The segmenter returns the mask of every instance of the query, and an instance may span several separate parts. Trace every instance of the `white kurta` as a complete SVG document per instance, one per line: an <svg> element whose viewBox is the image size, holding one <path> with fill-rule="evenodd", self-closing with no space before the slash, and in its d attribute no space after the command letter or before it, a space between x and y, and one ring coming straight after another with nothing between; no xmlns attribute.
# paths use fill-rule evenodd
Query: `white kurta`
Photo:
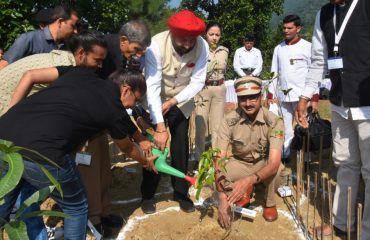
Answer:
<svg viewBox="0 0 370 240"><path fill-rule="evenodd" d="M303 89L305 85L305 79L308 72L309 67L311 63L311 43L301 38L298 42L292 45L287 45L285 41L281 43L275 47L272 62L271 71L278 75L277 79L276 79L270 84L269 88L269 92L272 93L274 98L278 98L282 102L293 102L298 101ZM287 90L291 89L285 96L284 91L289 91Z"/></svg>

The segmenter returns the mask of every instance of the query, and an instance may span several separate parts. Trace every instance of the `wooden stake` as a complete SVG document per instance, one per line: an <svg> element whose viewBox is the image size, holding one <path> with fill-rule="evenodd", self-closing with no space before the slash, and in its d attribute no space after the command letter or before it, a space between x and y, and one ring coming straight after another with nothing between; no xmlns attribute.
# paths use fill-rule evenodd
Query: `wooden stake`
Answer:
<svg viewBox="0 0 370 240"><path fill-rule="evenodd" d="M351 187L348 187L347 206L347 239L350 240L351 230L351 206L352 202L351 195Z"/></svg>
<svg viewBox="0 0 370 240"><path fill-rule="evenodd" d="M299 205L300 199L300 169L300 152L297 152L297 172L296 189L296 214L298 218L300 215L300 209ZM301 149L300 151L302 151Z"/></svg>
<svg viewBox="0 0 370 240"><path fill-rule="evenodd" d="M329 219L330 217L329 221L331 230L331 239L333 240L334 235L333 230L334 232L332 218L333 217L332 206L332 183L331 179L328 179L327 183L328 191L328 195L329 211Z"/></svg>
<svg viewBox="0 0 370 240"><path fill-rule="evenodd" d="M324 237L324 217L325 211L324 213L325 207L325 178L327 178L323 175L321 176L322 184L322 195L321 212L321 239L325 238Z"/></svg>
<svg viewBox="0 0 370 240"><path fill-rule="evenodd" d="M315 220L316 214L316 206L317 196L318 180L318 176L317 172L314 172L314 205L313 226L314 231L315 231L316 228L316 224ZM313 233L313 238L314 240L316 236L316 232L314 232L314 235Z"/></svg>
<svg viewBox="0 0 370 240"><path fill-rule="evenodd" d="M357 214L357 239L360 240L361 240L362 236L362 204L359 203L358 205Z"/></svg>
<svg viewBox="0 0 370 240"><path fill-rule="evenodd" d="M323 143L323 136L320 136L320 141L319 156L319 175L321 178L322 168L322 159Z"/></svg>
<svg viewBox="0 0 370 240"><path fill-rule="evenodd" d="M307 190L307 204L306 221L306 239L308 238L308 234L309 218L309 214L310 198L310 176L311 175L307 174L307 188L306 186Z"/></svg>

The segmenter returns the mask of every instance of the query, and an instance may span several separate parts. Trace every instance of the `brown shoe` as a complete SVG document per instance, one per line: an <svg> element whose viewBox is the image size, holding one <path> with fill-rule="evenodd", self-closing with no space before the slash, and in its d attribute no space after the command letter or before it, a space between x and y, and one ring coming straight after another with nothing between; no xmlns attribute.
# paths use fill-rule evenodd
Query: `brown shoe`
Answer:
<svg viewBox="0 0 370 240"><path fill-rule="evenodd" d="M271 222L275 221L278 217L278 213L276 207L277 206L272 206L274 207L264 207L263 210L263 216L266 221Z"/></svg>

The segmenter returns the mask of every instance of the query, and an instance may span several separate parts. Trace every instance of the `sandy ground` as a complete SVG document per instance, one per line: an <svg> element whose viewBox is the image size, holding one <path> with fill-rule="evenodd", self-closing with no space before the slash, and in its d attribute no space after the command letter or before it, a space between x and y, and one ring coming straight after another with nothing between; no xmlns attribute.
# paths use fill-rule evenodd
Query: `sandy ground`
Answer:
<svg viewBox="0 0 370 240"><path fill-rule="evenodd" d="M330 149L323 152L323 159L321 167L318 160L318 154L311 154L312 160L308 170L311 177L311 187L309 196L307 199L307 184L304 184L304 189L297 206L296 184L296 179L294 175L289 183L294 192L293 196L282 199L276 194L279 217L277 221L269 223L262 218L262 211L264 188L262 184L256 188L255 195L250 207L257 212L255 219L249 219L235 215L231 230L222 230L217 223L217 208L213 205L204 204L203 200L207 199L206 202L214 202L211 189L205 189L199 202L196 202L197 210L192 213L184 213L179 208L177 202L172 201L172 190L169 176L163 175L156 195L157 205L157 213L150 215L144 215L140 208L140 195L141 167L136 163L124 163L113 169L113 186L111 191L112 199L112 212L121 215L126 222L122 229L111 229L107 231L105 239L130 239L134 240L171 239L210 239L241 239L245 240L252 239L312 239L312 235L305 231L314 226L320 226L323 218L328 224L329 214L329 206L327 189L324 202L319 187L316 201L314 197L314 172L322 170L335 182L335 169L330 158ZM62 221L58 219L45 219L48 226L62 225ZM294 174L296 170L296 154L292 153L292 161L288 166ZM55 208L53 201L49 200L42 207L46 209ZM116 160L123 161L124 157L113 151ZM296 208L299 204L300 214L297 220L296 216ZM194 201L194 191L190 190ZM332 187L332 195L336 188ZM95 239L89 235L88 239ZM331 239L330 236L323 239Z"/></svg>

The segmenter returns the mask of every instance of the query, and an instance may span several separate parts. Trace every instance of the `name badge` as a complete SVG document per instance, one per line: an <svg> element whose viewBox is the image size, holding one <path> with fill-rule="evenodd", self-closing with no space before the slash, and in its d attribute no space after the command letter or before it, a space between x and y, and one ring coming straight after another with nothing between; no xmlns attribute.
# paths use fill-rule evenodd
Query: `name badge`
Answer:
<svg viewBox="0 0 370 240"><path fill-rule="evenodd" d="M91 155L89 153L85 152L77 152L76 154L75 161L78 166L78 164L83 165L90 166L91 162Z"/></svg>
<svg viewBox="0 0 370 240"><path fill-rule="evenodd" d="M328 59L328 69L331 70L338 69L342 69L343 67L343 58L338 56L337 57L333 57Z"/></svg>

